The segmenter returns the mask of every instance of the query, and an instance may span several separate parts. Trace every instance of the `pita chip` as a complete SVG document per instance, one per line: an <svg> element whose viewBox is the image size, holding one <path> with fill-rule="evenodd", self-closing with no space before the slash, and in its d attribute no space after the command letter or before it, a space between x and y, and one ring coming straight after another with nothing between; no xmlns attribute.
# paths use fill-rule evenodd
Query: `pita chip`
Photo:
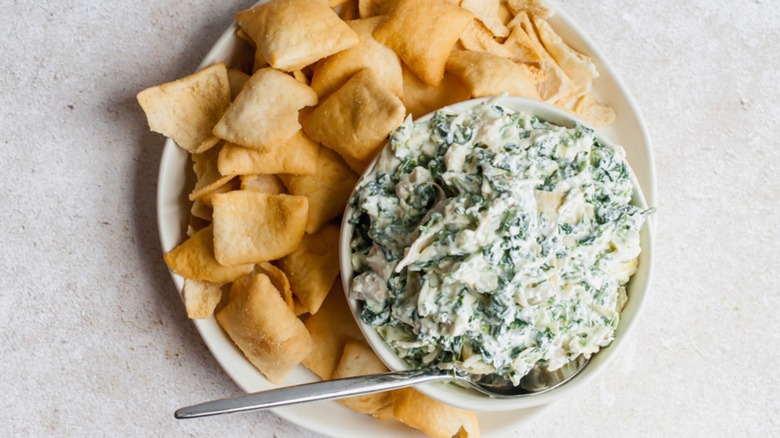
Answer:
<svg viewBox="0 0 780 438"><path fill-rule="evenodd" d="M506 92L510 95L529 98L539 100L534 78L528 72L510 60L486 52L468 51L456 51L451 54L447 64L447 71L459 77L470 91L473 98L493 96Z"/></svg>
<svg viewBox="0 0 780 438"><path fill-rule="evenodd" d="M286 71L299 70L325 57L357 45L361 39L340 18L329 6L328 2L323 0L272 0L236 14L236 21L257 44L257 49L265 60L274 68Z"/></svg>
<svg viewBox="0 0 780 438"><path fill-rule="evenodd" d="M385 18L374 31L374 39L394 50L408 67L426 83L433 86L438 85L443 78L445 65L450 52L464 30L473 19L473 14L466 10L444 0L397 0L392 4Z"/></svg>
<svg viewBox="0 0 780 438"><path fill-rule="evenodd" d="M376 41L372 35L378 24L382 21L383 16L350 21L348 25L360 36L361 42L356 46L333 55L319 62L315 68L311 86L321 99L337 90L356 73L365 68L370 69L380 84L398 97L402 97L403 90L400 58L391 49Z"/></svg>
<svg viewBox="0 0 780 438"><path fill-rule="evenodd" d="M271 382L278 383L312 351L312 340L302 322L295 316L269 278L263 274L252 274L235 281L231 287L229 303L215 315L218 323L252 364L266 376Z"/></svg>
<svg viewBox="0 0 780 438"><path fill-rule="evenodd" d="M224 114L230 104L230 88L226 66L222 63L218 63L175 81L148 88L138 93L137 100L146 114L150 129L171 138L181 147L191 153L202 153L217 144L218 138L212 134L212 129Z"/></svg>
<svg viewBox="0 0 780 438"><path fill-rule="evenodd" d="M265 149L285 142L291 138L301 127L298 121L298 111L305 107L315 105L318 100L315 91L286 73L270 68L264 68L254 73L214 128L214 134L228 142L256 149Z"/></svg>

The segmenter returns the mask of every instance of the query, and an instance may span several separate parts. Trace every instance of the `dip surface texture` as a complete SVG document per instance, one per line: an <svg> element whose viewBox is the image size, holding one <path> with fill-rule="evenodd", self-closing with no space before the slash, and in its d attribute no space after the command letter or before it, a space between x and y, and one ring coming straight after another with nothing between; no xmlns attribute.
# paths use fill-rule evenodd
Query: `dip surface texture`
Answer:
<svg viewBox="0 0 780 438"><path fill-rule="evenodd" d="M484 383L497 383L506 379L516 383L537 364L552 371L583 355L587 357L612 342L622 306L627 299L625 285L637 267L640 232L646 213L630 203L633 187L623 148L603 146L588 127L577 126L570 129L543 122L534 116L500 107L488 101L463 112L438 111L430 120L414 124L408 120L390 136L391 147L383 152L372 173L361 182L352 200L354 232L351 243L354 274L350 295L362 304L361 320L372 326L401 358L414 368L435 367L463 370Z"/></svg>

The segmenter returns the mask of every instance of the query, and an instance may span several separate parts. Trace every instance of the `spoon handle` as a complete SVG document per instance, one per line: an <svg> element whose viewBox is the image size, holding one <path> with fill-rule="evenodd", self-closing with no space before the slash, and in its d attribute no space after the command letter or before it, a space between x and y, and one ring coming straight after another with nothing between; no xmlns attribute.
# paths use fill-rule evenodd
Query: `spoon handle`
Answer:
<svg viewBox="0 0 780 438"><path fill-rule="evenodd" d="M435 369L433 370L412 370L339 379L304 384L258 392L236 397L211 401L178 409L173 416L178 419L185 419L224 414L260 410L289 405L324 400L336 399L392 390L434 381L453 380L459 378L447 372Z"/></svg>

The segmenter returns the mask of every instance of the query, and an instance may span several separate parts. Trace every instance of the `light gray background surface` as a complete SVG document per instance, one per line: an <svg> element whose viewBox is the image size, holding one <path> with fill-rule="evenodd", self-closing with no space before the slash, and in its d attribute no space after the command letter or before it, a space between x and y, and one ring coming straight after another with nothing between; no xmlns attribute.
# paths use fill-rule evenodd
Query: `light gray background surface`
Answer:
<svg viewBox="0 0 780 438"><path fill-rule="evenodd" d="M177 422L171 412L181 405L236 393L239 389L220 369L189 322L162 261L155 218L156 177L164 138L148 131L134 95L141 89L191 73L236 12L254 1L223 2L150 0L28 2L0 0L0 207L0 353L0 435L259 436L317 436L267 413ZM627 85L644 114L654 144L658 185L655 273L647 306L629 344L594 383L517 430L517 436L767 436L780 434L779 322L780 168L780 1L774 0L560 1L556 2L592 37Z"/></svg>

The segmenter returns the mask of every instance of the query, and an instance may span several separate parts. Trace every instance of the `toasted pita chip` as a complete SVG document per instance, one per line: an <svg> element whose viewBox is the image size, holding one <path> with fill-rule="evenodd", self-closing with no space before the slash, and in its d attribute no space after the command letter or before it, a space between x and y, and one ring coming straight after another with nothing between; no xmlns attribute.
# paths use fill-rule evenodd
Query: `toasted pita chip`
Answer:
<svg viewBox="0 0 780 438"><path fill-rule="evenodd" d="M405 388L392 392L393 398L393 414L396 419L411 427L418 429L433 438L470 437L478 437L480 434L477 416L474 412L453 407L427 397L412 388Z"/></svg>
<svg viewBox="0 0 780 438"><path fill-rule="evenodd" d="M299 175L313 174L316 169L316 162L320 147L319 144L307 137L303 132L299 131L289 140L283 144L263 150L248 148L230 143L226 143L219 152L218 165L220 173L227 175L244 175L285 173Z"/></svg>
<svg viewBox="0 0 780 438"><path fill-rule="evenodd" d="M329 6L332 8L334 8L347 2L351 0L329 0Z"/></svg>
<svg viewBox="0 0 780 438"><path fill-rule="evenodd" d="M372 414L373 417L380 420L390 420L394 419L392 402L391 404L383 408L378 410Z"/></svg>
<svg viewBox="0 0 780 438"><path fill-rule="evenodd" d="M530 63L537 64L545 60L541 52L541 48L537 46L522 26L518 25L513 27L510 35L506 40L503 45L508 54L507 57L517 63Z"/></svg>
<svg viewBox="0 0 780 438"><path fill-rule="evenodd" d="M358 5L358 0L351 0L343 6L339 14L344 21L349 21L354 20L360 18L359 14Z"/></svg>
<svg viewBox="0 0 780 438"><path fill-rule="evenodd" d="M486 52L468 51L459 51L451 54L447 64L447 71L459 77L470 90L472 97L484 97L497 95L506 92L510 95L535 99L540 99L537 91L534 78L525 70L510 60Z"/></svg>
<svg viewBox="0 0 780 438"><path fill-rule="evenodd" d="M240 189L270 194L273 195L282 194L286 193L286 189L284 185L277 175L241 175L240 180L241 182Z"/></svg>
<svg viewBox="0 0 780 438"><path fill-rule="evenodd" d="M508 6L505 2L500 2L498 9L498 16L501 21L505 26L509 24L514 16L514 15Z"/></svg>
<svg viewBox="0 0 780 438"><path fill-rule="evenodd" d="M566 74L568 78L574 82L575 86L579 86L594 79L599 76L598 70L590 58L568 46L553 29L547 21L538 17L533 17L533 22L538 32L539 37L544 46L547 51Z"/></svg>
<svg viewBox="0 0 780 438"><path fill-rule="evenodd" d="M481 51L508 58L511 56L511 51L506 47L497 41L489 30L478 20L473 20L466 28L460 37L459 41L465 50Z"/></svg>
<svg viewBox="0 0 780 438"><path fill-rule="evenodd" d="M469 99L470 97L470 91L459 78L449 73L445 73L443 80L438 86L434 87L427 84L421 80L412 72L408 68L403 67L404 93L403 102L407 110L415 119L445 106Z"/></svg>
<svg viewBox="0 0 780 438"><path fill-rule="evenodd" d="M197 178L195 187L189 196L190 201L194 201L212 193L232 179L230 175L225 176L220 173L217 167L217 157L219 156L222 146L210 149L202 153L192 155L193 163L193 168Z"/></svg>
<svg viewBox="0 0 780 438"><path fill-rule="evenodd" d="M211 207L205 204L202 199L198 199L193 202L191 209L191 213L193 217L196 217L210 222L212 219L212 211Z"/></svg>
<svg viewBox="0 0 780 438"><path fill-rule="evenodd" d="M361 41L359 45L333 55L319 62L315 68L311 86L321 99L340 88L347 80L364 68L371 70L379 83L385 88L397 96L402 98L403 90L401 68L401 62L398 56L389 48L381 44L372 37L373 31L383 19L382 16L348 22L349 26L360 36Z"/></svg>
<svg viewBox="0 0 780 438"><path fill-rule="evenodd" d="M253 39L248 35L246 31L239 26L238 26L236 30L236 35L250 45L252 49L256 49L256 45Z"/></svg>
<svg viewBox="0 0 780 438"><path fill-rule="evenodd" d="M204 319L210 317L219 303L222 297L221 284L204 281L185 278L182 292L187 314L190 319Z"/></svg>
<svg viewBox="0 0 780 438"><path fill-rule="evenodd" d="M510 23L510 28L517 26L521 28L529 38L530 43L541 57L540 68L544 71L546 79L542 82L538 82L536 86L542 100L549 102L555 102L568 95L571 87L571 81L565 73L545 50L527 13L521 12L513 19L513 23Z"/></svg>
<svg viewBox="0 0 780 438"><path fill-rule="evenodd" d="M333 379L345 378L389 372L387 368L369 346L363 342L349 341L345 346L339 363L333 374ZM392 404L393 398L391 392L385 392L337 400L343 405L358 412L366 414L372 414Z"/></svg>
<svg viewBox="0 0 780 438"><path fill-rule="evenodd" d="M361 18L366 18L378 16L386 14L389 10L392 4L396 0L358 0L358 8L359 14Z"/></svg>
<svg viewBox="0 0 780 438"><path fill-rule="evenodd" d="M343 213L347 201L357 181L358 177L344 162L336 153L326 148L321 148L317 161L317 169L314 175L302 176L280 175L281 179L289 192L294 195L304 196L309 200L308 216L306 224L306 233L311 234L317 232L323 224L337 217Z"/></svg>
<svg viewBox="0 0 780 438"><path fill-rule="evenodd" d="M286 73L270 68L265 68L254 73L230 107L214 128L214 134L229 142L251 148L262 149L283 143L290 139L301 127L298 121L298 111L302 108L316 104L318 100L315 91Z"/></svg>
<svg viewBox="0 0 780 438"><path fill-rule="evenodd" d="M329 6L327 2L320 0L272 0L236 14L236 20L257 44L257 49L271 66L278 69L288 71L298 70L318 60L359 44L359 38L338 16Z"/></svg>
<svg viewBox="0 0 780 438"><path fill-rule="evenodd" d="M574 108L573 113L587 123L596 127L606 125L612 123L616 117L615 111L609 106L598 102L592 95L586 94L581 97Z"/></svg>
<svg viewBox="0 0 780 438"><path fill-rule="evenodd" d="M390 8L385 19L374 31L375 38L395 51L409 68L425 82L433 86L439 85L443 78L446 61L450 52L466 27L472 20L473 14L444 0L397 0Z"/></svg>
<svg viewBox="0 0 780 438"><path fill-rule="evenodd" d="M313 343L311 354L303 360L302 364L323 379L330 379L337 367L346 343L350 341L361 341L363 336L355 321L347 303L340 279L337 279L323 304L317 314L313 315L306 319L305 325L311 336Z"/></svg>
<svg viewBox="0 0 780 438"><path fill-rule="evenodd" d="M207 207L212 208L212 199L214 195L218 194L227 193L234 190L238 189L240 185L240 181L236 178L231 177L229 181L222 185L217 187L200 198Z"/></svg>
<svg viewBox="0 0 780 438"><path fill-rule="evenodd" d="M279 268L268 262L264 262L257 265L256 264L255 273L259 273L267 275L273 285L279 292L290 310L294 310L295 306L294 303L294 299L290 283L285 273Z"/></svg>
<svg viewBox="0 0 780 438"><path fill-rule="evenodd" d="M174 249L164 255L164 260L172 271L186 278L209 281L215 283L228 283L252 271L254 267L253 264L247 264L228 267L222 265L214 258L213 233L213 227L209 226L197 232L190 238Z"/></svg>
<svg viewBox="0 0 780 438"><path fill-rule="evenodd" d="M254 274L242 278L232 284L229 303L217 313L216 318L220 325L252 364L264 374L271 382L281 383L287 373L293 369L304 358L308 356L312 348L312 340L303 324L291 311L267 276L263 274Z"/></svg>
<svg viewBox="0 0 780 438"><path fill-rule="evenodd" d="M230 88L231 100L235 98L243 88L247 81L249 80L250 76L241 70L232 68L227 71L229 83Z"/></svg>
<svg viewBox="0 0 780 438"><path fill-rule="evenodd" d="M292 72L294 78L300 82L304 84L309 85L309 79L306 75L302 70L294 70L296 71Z"/></svg>
<svg viewBox="0 0 780 438"><path fill-rule="evenodd" d="M509 30L502 20L499 14L499 6L502 0L462 0L460 6L474 14L475 18L482 22L486 28L490 30L493 35L497 37L505 37L509 35Z"/></svg>
<svg viewBox="0 0 780 438"><path fill-rule="evenodd" d="M150 129L171 138L180 146L191 153L202 153L217 144L218 138L212 134L212 129L230 105L230 89L226 66L222 63L218 63L178 80L145 89L137 94L137 100L146 114Z"/></svg>
<svg viewBox="0 0 780 438"><path fill-rule="evenodd" d="M254 73L261 69L269 67L268 62L264 59L260 50L255 50L253 55L252 72Z"/></svg>
<svg viewBox="0 0 780 438"><path fill-rule="evenodd" d="M298 245L304 233L308 209L308 200L303 196L272 195L256 192L239 190L213 196L214 256L223 266L233 266L248 263L258 263L277 259L291 253Z"/></svg>
<svg viewBox="0 0 780 438"><path fill-rule="evenodd" d="M384 144L389 133L403 122L405 109L400 99L382 86L370 70L364 69L354 76L303 119L303 126L306 134L350 160L366 163L371 160Z"/></svg>
<svg viewBox="0 0 780 438"><path fill-rule="evenodd" d="M339 273L339 226L334 224L326 224L317 233L305 235L298 246L293 252L279 260L279 266L289 279L293 292L309 313L316 314L326 297Z"/></svg>
<svg viewBox="0 0 780 438"><path fill-rule="evenodd" d="M551 8L547 6L545 0L507 0L507 4L510 10L516 15L520 13L525 12L531 15L545 18L549 18L554 14Z"/></svg>

